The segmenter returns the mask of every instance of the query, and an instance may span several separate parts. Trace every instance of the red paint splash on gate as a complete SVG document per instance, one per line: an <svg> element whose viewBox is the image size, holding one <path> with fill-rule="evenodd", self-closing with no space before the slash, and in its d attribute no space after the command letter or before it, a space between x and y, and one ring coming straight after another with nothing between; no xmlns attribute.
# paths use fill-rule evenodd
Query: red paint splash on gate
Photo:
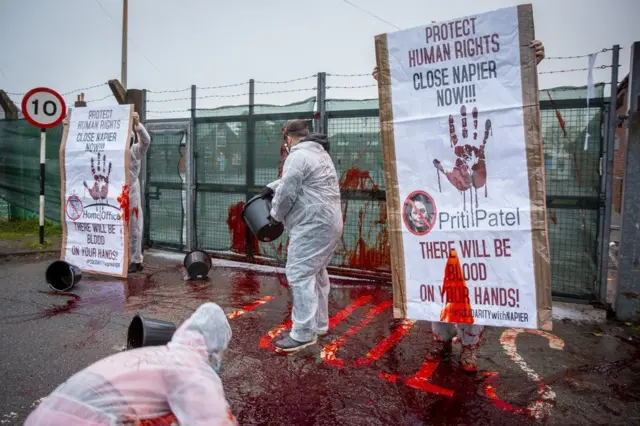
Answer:
<svg viewBox="0 0 640 426"><path fill-rule="evenodd" d="M369 206L369 202L358 211L358 235L353 249L349 252L343 235L341 240L345 256L345 262L349 267L365 269L389 269L390 255L388 239L386 206L383 201L373 200L371 202L377 203L379 218L375 221L374 225L382 225L375 238L375 243L368 244L363 233L365 212ZM356 165L343 173L340 183L341 191L378 191L379 187L371 177L369 171L360 169ZM349 198L343 198L343 223L347 223L347 217L349 202Z"/></svg>
<svg viewBox="0 0 640 426"><path fill-rule="evenodd" d="M245 202L241 201L228 207L228 214L227 223L231 236L231 250L238 252L243 254L247 252L247 235L248 229L242 217L242 212ZM252 237L252 251L254 255L259 253L259 247L258 240Z"/></svg>

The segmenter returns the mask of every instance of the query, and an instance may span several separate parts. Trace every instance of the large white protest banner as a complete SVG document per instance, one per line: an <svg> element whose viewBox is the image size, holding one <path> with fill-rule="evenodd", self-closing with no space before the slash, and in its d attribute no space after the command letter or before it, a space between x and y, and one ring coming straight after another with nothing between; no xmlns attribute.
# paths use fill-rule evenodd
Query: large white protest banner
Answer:
<svg viewBox="0 0 640 426"><path fill-rule="evenodd" d="M421 320L528 328L551 329L550 276L543 161L535 54L529 46L534 38L532 5L523 5L382 35L376 37L381 121L393 276L395 316Z"/></svg>
<svg viewBox="0 0 640 426"><path fill-rule="evenodd" d="M68 117L69 123L64 132L60 152L62 213L63 227L62 259L79 267L84 271L122 277L127 277L129 236L128 228L129 208L129 143L131 136L133 105L116 105L104 107L69 108Z"/></svg>

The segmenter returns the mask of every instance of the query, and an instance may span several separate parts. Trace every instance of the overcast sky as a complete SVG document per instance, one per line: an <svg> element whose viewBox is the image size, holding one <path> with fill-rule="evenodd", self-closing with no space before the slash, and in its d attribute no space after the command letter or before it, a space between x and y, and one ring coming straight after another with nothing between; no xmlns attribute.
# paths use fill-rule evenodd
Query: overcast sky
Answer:
<svg viewBox="0 0 640 426"><path fill-rule="evenodd" d="M128 87L156 90L184 89L193 84L203 87L231 84L250 80L279 81L312 75L320 71L343 74L370 73L375 63L373 36L378 34L411 27L524 3L514 0L349 0L387 22L377 19L342 0L234 0L130 0ZM122 0L0 0L0 38L3 42L0 57L0 87L8 92L23 93L36 86L48 86L62 93L120 78ZM628 72L630 43L640 40L640 0L529 0L533 3L537 38L543 40L548 56L568 56L592 53L617 44L621 44L621 79ZM586 84L587 71L539 75L542 88ZM288 103L313 96L314 90L255 96L258 103ZM563 60L545 60L538 69L542 72L587 67L587 58ZM330 89L328 97L356 99L376 97L376 88ZM312 89L316 79L311 78L290 84L256 84L256 92L290 89ZM354 77L328 77L329 86L361 86L375 83L369 76ZM189 108L189 100L148 104L150 110L181 110ZM246 103L244 96L225 99L199 99L198 107ZM198 95L241 94L248 90L248 85L216 90L201 90ZM109 95L108 86L85 91L89 101ZM188 97L189 91L149 95L152 100ZM595 72L596 81L610 81L610 68ZM610 64L611 52L599 54L597 65ZM75 98L73 94L64 97L71 103ZM11 95L18 102L22 97Z"/></svg>

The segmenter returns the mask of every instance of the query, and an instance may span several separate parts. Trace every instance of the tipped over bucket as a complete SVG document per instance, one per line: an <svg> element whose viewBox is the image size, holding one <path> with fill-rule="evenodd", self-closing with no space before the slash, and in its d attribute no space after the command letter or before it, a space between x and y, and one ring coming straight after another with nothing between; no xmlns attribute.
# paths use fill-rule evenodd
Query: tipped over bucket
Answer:
<svg viewBox="0 0 640 426"><path fill-rule="evenodd" d="M50 264L46 271L45 277L48 284L53 290L63 292L71 290L80 280L82 276L82 272L79 267L73 265L61 260L59 260Z"/></svg>
<svg viewBox="0 0 640 426"><path fill-rule="evenodd" d="M259 195L249 200L243 208L242 215L245 222L249 228L259 241L264 242L269 242L279 238L284 231L283 224L272 225L269 220L269 215L271 208L271 197L263 197Z"/></svg>
<svg viewBox="0 0 640 426"><path fill-rule="evenodd" d="M132 349L149 346L160 346L169 343L177 327L174 323L157 319L145 318L137 314L131 322L127 334L127 349Z"/></svg>
<svg viewBox="0 0 640 426"><path fill-rule="evenodd" d="M189 279L193 280L206 278L212 266L211 260L209 256L206 252L199 250L193 250L185 256L183 263L188 275Z"/></svg>

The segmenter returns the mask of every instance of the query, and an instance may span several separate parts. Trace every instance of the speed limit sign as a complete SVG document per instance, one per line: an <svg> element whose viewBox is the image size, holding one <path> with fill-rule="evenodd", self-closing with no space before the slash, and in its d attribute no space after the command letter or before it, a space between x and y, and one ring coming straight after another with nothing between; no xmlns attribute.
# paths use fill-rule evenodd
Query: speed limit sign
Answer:
<svg viewBox="0 0 640 426"><path fill-rule="evenodd" d="M66 112L66 106L63 98L58 93L53 90L48 88L41 87L30 90L23 98L22 103L22 112L27 121L33 125L41 129L47 129L57 126L64 119Z"/></svg>

